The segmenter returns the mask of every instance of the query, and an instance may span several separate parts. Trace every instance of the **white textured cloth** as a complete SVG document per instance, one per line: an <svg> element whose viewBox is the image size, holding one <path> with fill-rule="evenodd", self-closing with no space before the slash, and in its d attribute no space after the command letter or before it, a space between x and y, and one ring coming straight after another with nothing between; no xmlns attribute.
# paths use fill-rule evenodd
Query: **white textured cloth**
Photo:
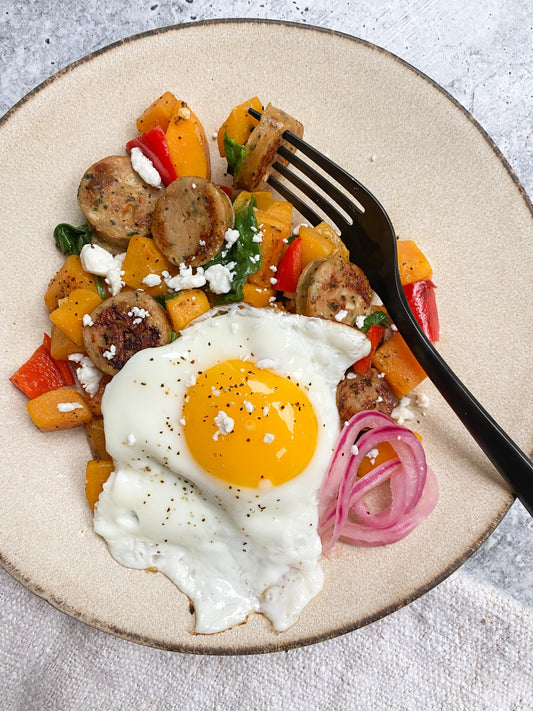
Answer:
<svg viewBox="0 0 533 711"><path fill-rule="evenodd" d="M526 711L533 708L533 611L460 571L420 599L383 620L349 634L313 646L280 653L253 656L221 657L186 655L142 647L95 630L60 613L30 593L0 570L0 589L3 599L0 609L0 707L3 711L168 710L294 710L350 709L379 711L404 710Z"/></svg>

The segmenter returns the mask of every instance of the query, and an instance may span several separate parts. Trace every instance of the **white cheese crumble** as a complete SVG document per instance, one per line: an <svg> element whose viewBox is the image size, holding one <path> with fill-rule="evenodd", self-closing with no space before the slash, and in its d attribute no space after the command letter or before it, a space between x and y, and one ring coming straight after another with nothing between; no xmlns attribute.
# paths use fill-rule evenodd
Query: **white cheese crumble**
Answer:
<svg viewBox="0 0 533 711"><path fill-rule="evenodd" d="M274 435L270 433L267 433L264 435L263 442L269 444L273 442L275 438L275 436Z"/></svg>
<svg viewBox="0 0 533 711"><path fill-rule="evenodd" d="M423 410L428 408L429 406L429 399L427 395L423 393L421 393L416 395L416 404Z"/></svg>
<svg viewBox="0 0 533 711"><path fill-rule="evenodd" d="M277 279L274 277L273 277L269 279L270 283L270 284L275 285L277 283Z"/></svg>
<svg viewBox="0 0 533 711"><path fill-rule="evenodd" d="M351 448L351 452L355 457L359 452L359 450L357 445L355 443Z"/></svg>
<svg viewBox="0 0 533 711"><path fill-rule="evenodd" d="M411 403L411 398L407 397L403 397L400 401L399 405L392 410L391 417L398 422L399 425L401 425L407 420L414 419L415 415L413 411L409 407Z"/></svg>
<svg viewBox="0 0 533 711"><path fill-rule="evenodd" d="M194 274L192 266L187 267L183 262L179 266L179 274L173 277L169 273L168 271L164 271L162 275L166 285L172 291L179 291L184 289L199 288L206 284L206 279L204 275L204 271L202 267L198 267Z"/></svg>
<svg viewBox="0 0 533 711"><path fill-rule="evenodd" d="M375 463L375 460L379 453L379 451L377 448L373 448L365 455L370 461L372 465Z"/></svg>
<svg viewBox="0 0 533 711"><path fill-rule="evenodd" d="M214 421L218 428L217 432L213 436L213 440L217 441L220 434L224 435L232 432L234 425L234 420L225 413L227 412L220 410L216 417L215 416Z"/></svg>
<svg viewBox="0 0 533 711"><path fill-rule="evenodd" d="M156 188L161 186L162 181L161 176L149 158L143 154L142 150L137 147L133 147L130 152L130 159L134 170L141 178L144 182Z"/></svg>
<svg viewBox="0 0 533 711"><path fill-rule="evenodd" d="M81 386L89 396L95 395L98 390L103 373L97 368L89 357L80 353L73 353L68 356L69 361L79 364L76 370L76 376Z"/></svg>
<svg viewBox="0 0 533 711"><path fill-rule="evenodd" d="M94 323L90 315L91 314L84 314L82 320L83 327L84 326L89 326L89 327L94 325Z"/></svg>
<svg viewBox="0 0 533 711"><path fill-rule="evenodd" d="M341 322L348 315L348 311L346 310L339 310L335 315L335 319L337 322Z"/></svg>
<svg viewBox="0 0 533 711"><path fill-rule="evenodd" d="M351 371L346 374L346 378L347 380L354 379L357 377L356 373L355 373Z"/></svg>
<svg viewBox="0 0 533 711"><path fill-rule="evenodd" d="M236 242L240 235L238 230L232 228L228 228L225 233L224 237L226 244L229 249L232 245Z"/></svg>
<svg viewBox="0 0 533 711"><path fill-rule="evenodd" d="M252 241L254 243L261 243L263 238L263 234L262 232L258 232L253 236Z"/></svg>
<svg viewBox="0 0 533 711"><path fill-rule="evenodd" d="M73 411L77 409L83 409L83 405L79 403L73 402L65 402L63 403L58 403L57 406L58 411L64 413Z"/></svg>
<svg viewBox="0 0 533 711"><path fill-rule="evenodd" d="M152 287L157 286L161 284L161 276L157 274L152 273L147 275L143 278L142 283L149 287Z"/></svg>
<svg viewBox="0 0 533 711"><path fill-rule="evenodd" d="M109 360L112 360L116 354L116 345L112 344L109 349L110 350L107 350L102 353L103 357Z"/></svg>
<svg viewBox="0 0 533 711"><path fill-rule="evenodd" d="M253 404L253 403L250 402L244 399L243 404L248 414L252 414L255 408Z"/></svg>
<svg viewBox="0 0 533 711"><path fill-rule="evenodd" d="M121 278L123 273L122 266L126 253L115 255L110 254L108 251L98 245L92 244L84 245L80 253L80 258L83 269L92 274L103 277L110 288L113 296L119 293L124 284Z"/></svg>
<svg viewBox="0 0 533 711"><path fill-rule="evenodd" d="M150 315L148 311L143 308L135 306L132 306L131 310L127 314L128 316L133 317L133 325L136 325L142 322L142 320Z"/></svg>
<svg viewBox="0 0 533 711"><path fill-rule="evenodd" d="M229 262L227 265L215 264L206 269L204 275L209 284L209 287L212 292L216 294L224 294L230 292L235 273L232 269L235 267L235 262Z"/></svg>
<svg viewBox="0 0 533 711"><path fill-rule="evenodd" d="M267 405L265 405L262 410L263 417L267 417L269 413L269 406Z"/></svg>
<svg viewBox="0 0 533 711"><path fill-rule="evenodd" d="M214 386L211 386L211 391L213 396L217 397L220 396L221 392L218 388L217 390Z"/></svg>
<svg viewBox="0 0 533 711"><path fill-rule="evenodd" d="M128 446L132 446L135 444L136 440L136 439L133 433L129 433L131 434L128 434L127 441Z"/></svg>
<svg viewBox="0 0 533 711"><path fill-rule="evenodd" d="M358 315L356 318L355 324L358 329L360 329L363 327L365 320L365 316L361 315Z"/></svg>

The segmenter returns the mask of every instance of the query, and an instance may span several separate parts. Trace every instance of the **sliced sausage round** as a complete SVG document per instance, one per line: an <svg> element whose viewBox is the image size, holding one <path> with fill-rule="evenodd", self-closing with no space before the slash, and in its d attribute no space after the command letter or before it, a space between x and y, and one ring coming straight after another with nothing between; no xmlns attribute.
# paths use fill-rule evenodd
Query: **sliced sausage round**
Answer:
<svg viewBox="0 0 533 711"><path fill-rule="evenodd" d="M287 130L302 138L305 129L300 122L285 112L273 106L269 103L262 114L260 119L244 146L248 152L244 158L239 173L236 177L236 186L252 191L260 189L267 181L272 171L272 166L275 161L287 162L275 155L282 144L293 153L296 149L292 145L283 140L282 135Z"/></svg>
<svg viewBox="0 0 533 711"><path fill-rule="evenodd" d="M390 416L393 410L398 404L398 400L392 392L387 382L380 375L376 369L371 367L364 375L349 370L344 379L339 382L337 389L337 405L342 425L356 413L367 410L375 410Z"/></svg>
<svg viewBox="0 0 533 711"><path fill-rule="evenodd" d="M128 291L109 298L97 306L91 314L92 324L84 326L83 331L84 344L88 355L97 367L105 373L115 375L135 353L143 349L168 344L170 336L170 328L165 311L150 295L142 291Z"/></svg>
<svg viewBox="0 0 533 711"><path fill-rule="evenodd" d="M233 208L230 200L226 193L207 179L187 176L179 178L170 184L157 202L154 211L152 225L152 234L155 243L162 253L175 265L200 266L208 262L218 254L223 247L226 230L233 226Z"/></svg>
<svg viewBox="0 0 533 711"><path fill-rule="evenodd" d="M145 236L150 233L153 212L156 202L162 191L145 183L134 170L128 156L109 156L92 165L84 174L78 189L78 203L88 223L96 234L98 240L110 245L116 252L125 250L131 237L137 235Z"/></svg>
<svg viewBox="0 0 533 711"><path fill-rule="evenodd" d="M298 313L308 316L313 316L341 322L351 326L355 326L357 317L367 314L372 298L372 289L363 271L357 266L336 256L314 260L308 264L302 273L298 282L296 297L296 307Z"/></svg>

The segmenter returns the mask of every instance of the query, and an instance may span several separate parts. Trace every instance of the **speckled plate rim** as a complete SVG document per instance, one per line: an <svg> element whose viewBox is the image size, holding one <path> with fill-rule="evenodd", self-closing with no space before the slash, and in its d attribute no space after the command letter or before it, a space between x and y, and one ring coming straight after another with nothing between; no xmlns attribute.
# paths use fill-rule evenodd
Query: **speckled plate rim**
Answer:
<svg viewBox="0 0 533 711"><path fill-rule="evenodd" d="M97 629L132 642L165 650L197 654L230 655L243 655L269 653L307 646L348 633L389 615L420 597L444 580L455 571L478 549L497 527L509 509L514 500L511 496L498 512L491 523L463 554L457 558L427 585L423 585L412 594L383 609L377 614L368 616L352 624L332 629L327 633L286 643L267 644L238 649L237 653L233 647L199 648L194 646L165 644L144 635L137 635L127 630L104 624L99 620L90 617L37 585L20 570L0 551L0 563L12 576L32 593L42 598L58 610ZM317 32L351 41L383 54L408 69L441 93L476 129L490 147L511 178L517 191L533 217L533 204L513 169L491 137L462 104L440 85L415 67L391 52L366 40L339 31L317 26L270 19L228 18L178 24L145 31L117 41L88 54L59 70L31 90L0 118L0 128L15 115L17 111L37 94L61 77L102 54L110 52L126 44L148 37L164 33L205 26L234 24L273 25L292 27L305 32Z"/></svg>

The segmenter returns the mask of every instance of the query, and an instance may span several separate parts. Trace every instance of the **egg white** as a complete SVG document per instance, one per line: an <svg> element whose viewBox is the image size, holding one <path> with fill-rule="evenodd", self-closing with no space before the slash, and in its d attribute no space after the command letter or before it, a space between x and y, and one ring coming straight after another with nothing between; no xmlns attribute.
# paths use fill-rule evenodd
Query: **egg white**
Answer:
<svg viewBox="0 0 533 711"><path fill-rule="evenodd" d="M322 574L318 559L322 549L317 530L317 495L340 429L335 390L347 367L370 352L369 340L360 332L340 323L235 304L214 309L185 329L174 344L138 352L107 386L102 404L107 449L116 464L95 508L94 529L107 540L111 554L121 564L135 568L155 567L167 576L194 602L197 633L217 633L244 621L250 612L262 612L279 632L294 624L303 608L322 588ZM187 448L182 420L185 392L199 374L219 362L237 359L251 362L291 379L304 389L318 419L318 432L315 453L304 471L287 483L268 489L237 488L210 475L200 467Z"/></svg>

